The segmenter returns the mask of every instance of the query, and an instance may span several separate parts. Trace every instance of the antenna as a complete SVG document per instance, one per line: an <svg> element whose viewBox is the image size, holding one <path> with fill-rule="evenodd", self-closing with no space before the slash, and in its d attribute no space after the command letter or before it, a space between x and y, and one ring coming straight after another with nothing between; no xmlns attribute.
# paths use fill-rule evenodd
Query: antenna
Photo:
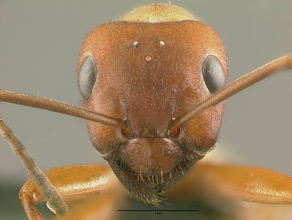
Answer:
<svg viewBox="0 0 292 220"><path fill-rule="evenodd" d="M170 133L178 127L183 124L189 121L210 107L216 105L239 92L270 75L278 71L288 69L292 69L292 55L288 55L274 60L267 64L247 74L231 83L211 96L210 97L193 108L188 112L174 119L172 126L167 133Z"/></svg>

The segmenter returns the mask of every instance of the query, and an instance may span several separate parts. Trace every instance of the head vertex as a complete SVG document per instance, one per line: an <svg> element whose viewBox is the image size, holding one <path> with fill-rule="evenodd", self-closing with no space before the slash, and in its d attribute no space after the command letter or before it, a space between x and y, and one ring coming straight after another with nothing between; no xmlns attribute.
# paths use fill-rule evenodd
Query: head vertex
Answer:
<svg viewBox="0 0 292 220"><path fill-rule="evenodd" d="M198 20L191 13L184 9L178 6L169 4L159 3L155 3L136 8L124 15L121 19L121 20L131 22L144 22L148 23L167 22L171 22L187 20Z"/></svg>

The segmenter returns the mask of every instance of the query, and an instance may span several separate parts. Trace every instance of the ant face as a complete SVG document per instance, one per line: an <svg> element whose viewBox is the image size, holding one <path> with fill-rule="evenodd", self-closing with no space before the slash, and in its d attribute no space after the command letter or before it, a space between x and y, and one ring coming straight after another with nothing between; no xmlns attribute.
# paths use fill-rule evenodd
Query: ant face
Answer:
<svg viewBox="0 0 292 220"><path fill-rule="evenodd" d="M292 55L283 56L260 67L225 86L228 72L225 50L217 34L209 27L199 22L189 13L183 9L169 4L153 4L135 9L124 16L123 21L108 23L96 28L87 38L82 49L78 66L79 86L87 110L48 98L0 89L0 101L24 105L79 117L93 122L88 122L89 131L93 144L108 162L120 181L136 198L158 206L161 193L177 183L197 160L201 159L215 144L221 123L223 108L223 101L276 72L292 68ZM120 203L121 194L111 190L119 187L109 167L102 165L76 165L60 167L50 170L44 174L27 152L24 146L3 121L0 115L0 132L10 145L15 154L20 158L32 179L26 182L19 193L20 199L27 215L28 219L43 218L35 205L40 202L47 202L48 209L61 216L68 214L68 207L64 200L69 202L99 195L94 202L89 204L90 212L87 201L77 214L73 211L65 218L71 219L77 216L92 216L112 214L110 207ZM208 197L221 194L220 188L223 189L218 210L221 214L222 202L227 188L227 200L233 196L238 206L237 199L258 203L270 203L274 204L291 203L292 177L270 170L255 167L217 164L207 162L198 164L180 184L167 194L162 194L177 201L196 202L202 198L203 205L210 205L203 200ZM35 87L35 77L31 78L23 65L25 57L32 51L39 59L32 63L33 67L50 60L49 65L42 69L44 76L58 71L58 78L52 83L45 81L51 90L57 88L54 82L60 81L63 88L67 88L59 77L64 61L55 50L52 57L56 58L55 62L48 58L42 47L37 52L33 49L49 42L43 39L51 38L52 34L57 37L53 49L60 41L63 48L62 38L58 31L51 29L42 18L39 22L37 34L32 31L32 44L24 48L28 31L26 15L32 16L34 12L30 13L19 11L22 19L8 19L6 34L8 49L4 47L3 66L8 65L7 71L24 73L22 77L12 81L15 86L24 79L29 79ZM234 17L235 10L218 10L223 4L219 3L218 7L214 4L208 8L207 13L226 18L224 23L233 22L232 32L237 35L236 44L247 46L253 50L247 50L249 58L264 58L266 53L252 53L269 36L289 37L286 31L280 34L279 24L290 20L284 18L285 11L281 10L281 22L273 15L271 22L266 22L265 13L261 13L262 20L258 15L262 8L262 4L258 7L253 3L252 12L243 7ZM256 138L262 131L265 138L270 130L274 140L272 148L284 146L276 135L281 127L281 135L290 130L273 123L273 114L269 114L263 124L269 129L249 129ZM261 113L269 112L273 107L282 110L288 109L277 103L271 104L280 93L276 95L277 90L271 89L271 95L265 92L269 105ZM251 139L254 144L249 146L255 159L268 158L266 145L264 151L257 148L262 145ZM271 43L263 46L270 51L274 45L281 53L286 50L288 41L272 39ZM257 124L241 114L252 101L242 107L236 106L241 111L237 118L243 118L248 124L248 128ZM255 36L252 31L257 20L261 20L260 31L256 30L256 44L251 45L249 40ZM68 19L68 13L60 13L65 16L75 30L69 37L74 37L77 32L74 19ZM77 13L69 8L78 23L82 20L87 23L88 19L80 19L80 6ZM59 141L46 146L41 144L43 150L60 145ZM101 12L92 7L93 11L85 10L87 16ZM277 149L275 157L282 158L286 155ZM244 216L253 210L253 205L244 209ZM37 133L32 132L34 139L44 141ZM245 26L237 19L242 11L243 17ZM244 132L236 131L245 139L249 139ZM58 22L62 31L67 31L62 22ZM71 158L71 151L65 151L66 158ZM280 114L275 114L275 120L280 121ZM290 88L288 84L281 83L281 87ZM245 146L237 141L235 147ZM20 71L14 71L16 66L20 66ZM4 162L4 169L11 166ZM208 183L215 189L208 190ZM205 13L199 6L196 10ZM263 98L259 101L255 105L262 104ZM285 49L279 47L282 41ZM249 62L240 61L244 66ZM263 32L266 24L268 32ZM273 7L273 12L277 11L277 7ZM46 73L50 66L54 68ZM277 35L270 35L271 30ZM9 63L9 57L14 58ZM253 99L256 95L247 97ZM286 105L288 99L284 99Z"/></svg>
<svg viewBox="0 0 292 220"><path fill-rule="evenodd" d="M215 144L218 134L223 112L223 103L211 108L173 131L169 130L173 119L185 114L192 108L205 100L225 85L228 72L225 51L220 39L214 31L206 25L195 21L185 21L181 22L147 23L113 22L97 27L86 39L81 52L79 67L79 86L86 108L98 113L125 120L127 128L123 129L88 121L88 127L91 139L97 150L107 159L117 176L129 191L142 200L151 200L154 194L168 189L178 182L194 163L203 157Z"/></svg>

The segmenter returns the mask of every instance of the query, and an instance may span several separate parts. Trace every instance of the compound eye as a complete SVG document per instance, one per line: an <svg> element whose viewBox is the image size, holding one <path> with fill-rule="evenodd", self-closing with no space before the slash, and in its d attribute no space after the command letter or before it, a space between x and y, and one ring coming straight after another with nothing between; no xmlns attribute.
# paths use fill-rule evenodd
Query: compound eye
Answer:
<svg viewBox="0 0 292 220"><path fill-rule="evenodd" d="M225 85L226 79L224 70L218 58L212 55L208 55L205 60L203 64L202 72L205 83L207 87L212 94L217 92L218 91Z"/></svg>
<svg viewBox="0 0 292 220"><path fill-rule="evenodd" d="M84 60L80 68L79 73L78 84L80 92L84 99L89 99L96 81L98 72L97 68L97 64L95 59L93 56L89 55Z"/></svg>

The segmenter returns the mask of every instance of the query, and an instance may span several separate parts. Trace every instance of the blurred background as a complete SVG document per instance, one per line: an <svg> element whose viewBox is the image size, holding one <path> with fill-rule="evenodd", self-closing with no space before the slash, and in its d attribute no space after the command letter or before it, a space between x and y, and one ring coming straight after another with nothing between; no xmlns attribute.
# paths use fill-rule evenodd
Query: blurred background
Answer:
<svg viewBox="0 0 292 220"><path fill-rule="evenodd" d="M49 1L41 0L0 0L0 88L43 96L77 105L81 105L81 97L77 88L76 70L79 52L83 41L89 32L97 25L117 19L132 8L158 1L138 0L108 1L86 0L53 0ZM268 168L292 175L292 148L290 139L292 134L292 81L291 72L286 71L263 81L231 98L227 103L221 132L215 152L221 152L227 162L245 164ZM274 59L292 52L292 2L288 0L275 1L271 0L256 0L252 1L234 0L172 0L172 3L187 9L218 32L224 42L229 59L230 71L229 82ZM87 133L85 122L81 119L41 110L0 102L0 114L22 142L42 169L47 169L64 165L88 163L106 163L93 148ZM28 176L19 159L15 156L6 142L0 137L0 219L26 219L18 200L18 191Z"/></svg>

